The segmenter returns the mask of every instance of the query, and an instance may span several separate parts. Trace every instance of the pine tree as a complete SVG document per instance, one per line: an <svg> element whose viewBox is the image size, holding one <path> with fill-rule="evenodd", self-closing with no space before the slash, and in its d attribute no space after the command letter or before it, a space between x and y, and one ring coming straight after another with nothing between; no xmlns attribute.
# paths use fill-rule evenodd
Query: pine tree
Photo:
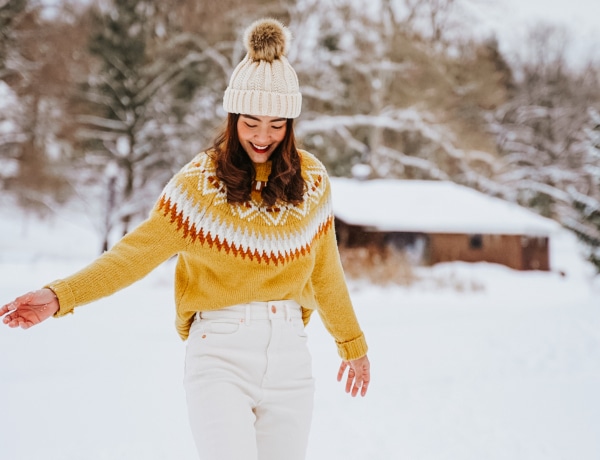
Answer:
<svg viewBox="0 0 600 460"><path fill-rule="evenodd" d="M182 118L187 112L182 98L190 94L174 92L175 85L183 80L179 61L182 57L166 46L169 23L161 2L152 0L115 0L108 10L92 9L89 51L96 60L95 66L82 85L77 107L77 138L83 153L79 160L80 171L87 181L88 193L96 187L99 225L102 229L103 250L108 249L110 233L116 229L125 235L136 218L144 215L170 176L182 163L181 157L187 153L179 150L178 137L182 128Z"/></svg>

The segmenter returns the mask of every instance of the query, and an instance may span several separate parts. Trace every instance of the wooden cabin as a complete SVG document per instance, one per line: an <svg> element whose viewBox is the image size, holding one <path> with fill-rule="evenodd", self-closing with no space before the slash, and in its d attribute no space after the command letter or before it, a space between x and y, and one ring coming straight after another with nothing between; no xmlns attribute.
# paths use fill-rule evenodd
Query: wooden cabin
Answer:
<svg viewBox="0 0 600 460"><path fill-rule="evenodd" d="M551 234L559 228L556 222L542 217L522 207L454 183L441 181L416 181L383 179L362 181L353 179L332 178L333 207L336 220L336 231L340 247L366 247L383 250L389 246L405 251L415 263L426 265L452 261L485 262L501 264L517 270L550 270L549 244Z"/></svg>

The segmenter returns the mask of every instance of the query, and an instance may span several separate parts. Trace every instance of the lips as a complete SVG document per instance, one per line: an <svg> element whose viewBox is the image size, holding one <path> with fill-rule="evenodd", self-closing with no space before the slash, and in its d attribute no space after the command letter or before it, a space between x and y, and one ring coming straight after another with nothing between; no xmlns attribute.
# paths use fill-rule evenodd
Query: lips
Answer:
<svg viewBox="0 0 600 460"><path fill-rule="evenodd" d="M262 146L251 143L251 145L254 151L258 153L266 153L269 149L270 145Z"/></svg>

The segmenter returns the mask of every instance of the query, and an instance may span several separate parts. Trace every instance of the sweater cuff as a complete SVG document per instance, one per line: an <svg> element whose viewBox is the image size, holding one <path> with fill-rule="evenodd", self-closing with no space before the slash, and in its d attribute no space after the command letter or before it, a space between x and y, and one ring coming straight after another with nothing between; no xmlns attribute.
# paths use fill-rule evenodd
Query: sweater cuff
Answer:
<svg viewBox="0 0 600 460"><path fill-rule="evenodd" d="M362 357L366 355L368 350L368 347L363 333L357 338L350 341L341 343L337 343L338 348L338 352L341 358L347 361L350 360L354 360Z"/></svg>
<svg viewBox="0 0 600 460"><path fill-rule="evenodd" d="M73 312L76 305L75 296L68 284L62 281L58 280L48 284L44 288L50 289L54 292L58 299L59 305L59 310L52 316L56 317L60 317Z"/></svg>

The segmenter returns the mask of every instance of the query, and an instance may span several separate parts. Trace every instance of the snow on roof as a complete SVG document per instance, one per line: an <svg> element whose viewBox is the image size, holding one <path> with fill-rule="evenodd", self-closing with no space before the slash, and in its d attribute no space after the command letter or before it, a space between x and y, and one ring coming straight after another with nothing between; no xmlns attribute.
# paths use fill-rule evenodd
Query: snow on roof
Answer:
<svg viewBox="0 0 600 460"><path fill-rule="evenodd" d="M521 234L533 236L547 236L560 228L554 221L540 216L518 205L496 198L491 197L470 188L446 181L397 180L383 179L361 181L353 179L331 177L333 208L336 216L348 224L367 226L374 230L387 231L487 234Z"/></svg>

